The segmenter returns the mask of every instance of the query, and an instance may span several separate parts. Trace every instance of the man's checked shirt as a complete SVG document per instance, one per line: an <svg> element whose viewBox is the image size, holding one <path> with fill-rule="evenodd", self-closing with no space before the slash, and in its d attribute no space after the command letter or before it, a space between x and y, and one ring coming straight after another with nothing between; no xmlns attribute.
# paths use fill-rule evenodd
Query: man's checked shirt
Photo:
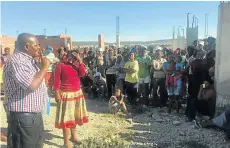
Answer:
<svg viewBox="0 0 230 148"><path fill-rule="evenodd" d="M4 66L4 81L5 101L4 106L6 111L9 112L42 112L47 102L48 96L46 85L44 80L38 89L34 91L29 90L29 87L33 79L36 74L40 70L38 66L36 64L34 59L30 56L22 52L16 51L6 62Z"/></svg>

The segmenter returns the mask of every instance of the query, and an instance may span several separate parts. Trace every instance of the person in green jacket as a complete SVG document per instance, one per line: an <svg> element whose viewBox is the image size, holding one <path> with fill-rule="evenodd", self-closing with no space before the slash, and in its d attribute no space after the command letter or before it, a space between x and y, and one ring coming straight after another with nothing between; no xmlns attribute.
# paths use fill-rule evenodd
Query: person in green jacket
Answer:
<svg viewBox="0 0 230 148"><path fill-rule="evenodd" d="M141 55L137 57L137 60L139 64L139 95L144 97L145 101L147 102L144 102L148 104L148 100L150 92L150 80L151 82L150 73L151 62L151 58L148 54L148 52L147 47L144 46L140 49L142 50L141 53L142 53Z"/></svg>

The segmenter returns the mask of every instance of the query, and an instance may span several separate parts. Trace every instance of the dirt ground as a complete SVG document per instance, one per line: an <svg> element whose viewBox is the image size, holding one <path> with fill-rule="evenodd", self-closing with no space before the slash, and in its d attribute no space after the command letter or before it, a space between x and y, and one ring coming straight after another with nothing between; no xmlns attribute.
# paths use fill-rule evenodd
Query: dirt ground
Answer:
<svg viewBox="0 0 230 148"><path fill-rule="evenodd" d="M106 102L91 100L87 100L87 108L89 115L89 123L79 127L78 125L77 130L77 132L79 136L79 137L82 141L83 142L82 147L88 147L88 145L98 145L98 143L94 143L100 141L101 138L101 142L111 141L111 139L115 139L118 138L120 143L121 142L125 144L123 145L129 145L131 137L130 136L132 133L131 127L131 123L126 120L122 115L123 114L119 114L115 116L109 113L108 108L108 103ZM57 130L54 126L56 111L56 104L54 100L55 99L52 99L51 108L51 113L49 116L45 115L43 116L44 118L45 133L44 134L45 139L44 144L44 148L58 148L63 146L63 139L62 130L58 129ZM3 101L1 101L1 127L5 135L7 132L7 127L6 116L5 112L3 108ZM6 147L6 143L1 143L2 148Z"/></svg>
<svg viewBox="0 0 230 148"><path fill-rule="evenodd" d="M82 144L76 148L230 148L230 143L224 139L224 133L217 129L202 129L198 128L192 123L188 123L183 115L184 108L179 116L175 111L170 114L167 113L167 108L142 108L141 110L137 109L134 113L131 121L126 119L122 113L120 113L115 116L108 111L108 102L99 101L86 99L87 107L89 115L89 123L77 128L76 129ZM63 141L62 130L54 128L54 126L56 111L56 104L53 98L52 100L51 107L51 112L50 116L44 115L44 123L45 127L44 140L44 148L59 148L63 146ZM6 115L1 101L0 105L1 109L1 126L0 126L5 134L7 133ZM6 148L6 143L1 143L2 148Z"/></svg>

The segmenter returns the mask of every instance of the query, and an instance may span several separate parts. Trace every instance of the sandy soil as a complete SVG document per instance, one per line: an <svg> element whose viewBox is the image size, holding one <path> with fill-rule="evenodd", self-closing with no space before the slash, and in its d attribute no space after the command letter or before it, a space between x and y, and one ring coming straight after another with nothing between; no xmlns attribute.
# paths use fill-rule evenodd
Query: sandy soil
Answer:
<svg viewBox="0 0 230 148"><path fill-rule="evenodd" d="M86 100L89 114L89 123L77 128L77 133L84 143L79 148L126 148L197 148L230 148L230 142L225 141L223 132L216 129L200 129L195 127L193 123L188 123L183 115L177 115L174 111L171 115L167 114L167 108L146 108L144 112L137 110L137 113L133 117L132 122L127 120L120 114L115 116L109 113L108 112L108 103L106 102L91 100ZM51 109L51 116L44 115L44 119L45 131L44 135L45 139L44 144L44 148L58 148L63 146L63 141L62 130L56 129L54 127L56 104L53 98ZM0 104L1 110L1 127L3 131L6 135L7 130L6 115L2 106L2 100ZM114 145L105 146L108 141ZM126 143L126 146L121 146L119 142ZM6 147L6 143L2 143L2 148ZM112 138L113 142L110 142Z"/></svg>
<svg viewBox="0 0 230 148"><path fill-rule="evenodd" d="M92 100L87 100L87 107L89 114L89 123L77 128L77 132L79 136L80 139L84 141L93 137L96 138L102 138L113 135L117 135L118 136L127 134L131 133L130 127L132 126L125 118L118 115L114 116L114 115L108 113L108 106L107 102L96 101ZM55 108L56 104L53 98L52 101L51 112L50 116L44 115L43 118L44 116L45 134L44 132L45 139L44 144L44 148L57 148L63 146L63 141L62 130L58 129L57 130L54 126L56 107ZM1 110L1 128L6 135L7 131L6 115L4 110L2 100L0 104ZM2 148L6 145L5 143L1 143ZM120 138L120 139L125 141L124 138Z"/></svg>

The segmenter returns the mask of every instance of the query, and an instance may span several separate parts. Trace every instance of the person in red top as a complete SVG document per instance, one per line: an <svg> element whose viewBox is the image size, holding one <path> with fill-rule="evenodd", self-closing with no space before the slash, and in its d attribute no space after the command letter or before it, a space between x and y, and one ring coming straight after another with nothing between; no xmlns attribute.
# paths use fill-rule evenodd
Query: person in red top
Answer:
<svg viewBox="0 0 230 148"><path fill-rule="evenodd" d="M86 47L85 46L84 51L82 54L83 58L86 58L88 55L88 47Z"/></svg>
<svg viewBox="0 0 230 148"><path fill-rule="evenodd" d="M86 72L85 70L85 66L82 62L82 60L80 57L80 52L78 51L70 51L62 62L58 63L55 70L55 86L57 106L56 115L55 127L61 129L63 129L64 143L66 148L72 148L72 145L71 145L69 140L73 141L75 143L79 143L79 141L76 134L76 125L83 125L83 124L88 122L88 119L86 105L83 93L80 86L80 77L85 76ZM71 138L69 139L69 134L71 130Z"/></svg>

